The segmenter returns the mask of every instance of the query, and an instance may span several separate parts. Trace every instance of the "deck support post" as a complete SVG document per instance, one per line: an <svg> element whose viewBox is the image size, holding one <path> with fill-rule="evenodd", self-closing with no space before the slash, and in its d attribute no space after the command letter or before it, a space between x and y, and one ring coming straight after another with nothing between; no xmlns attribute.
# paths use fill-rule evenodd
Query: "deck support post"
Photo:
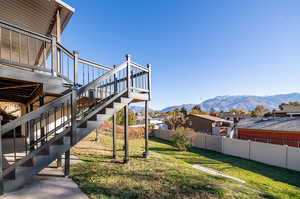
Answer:
<svg viewBox="0 0 300 199"><path fill-rule="evenodd" d="M124 144L125 152L124 163L128 163L129 162L128 147L128 106L127 104L124 108Z"/></svg>
<svg viewBox="0 0 300 199"><path fill-rule="evenodd" d="M34 151L34 120L30 120L29 123L29 130L30 128L29 133L29 150L30 152ZM33 110L33 105L32 102L29 106L29 109L31 113Z"/></svg>
<svg viewBox="0 0 300 199"><path fill-rule="evenodd" d="M62 157L60 155L57 159L57 168L62 167Z"/></svg>
<svg viewBox="0 0 300 199"><path fill-rule="evenodd" d="M144 134L145 138L145 150L143 154L144 159L145 158L148 158L149 156L148 140L148 129L149 131L148 126L149 126L148 111L148 101L145 101L145 114L144 112L145 116L145 130Z"/></svg>
<svg viewBox="0 0 300 199"><path fill-rule="evenodd" d="M151 89L151 83L152 73L151 75L152 69L152 65L151 64L147 64L148 72L148 79L147 77L148 81L148 84L147 82L148 86L148 88L149 94L148 92L149 97L149 101L150 101L152 96Z"/></svg>
<svg viewBox="0 0 300 199"><path fill-rule="evenodd" d="M127 83L127 88L128 90L127 89L128 94L128 96L131 91L131 62L130 64L131 60L131 56L130 54L126 54L125 56L127 61L127 66L126 71L127 81L126 85Z"/></svg>
<svg viewBox="0 0 300 199"><path fill-rule="evenodd" d="M75 88L78 83L78 66L79 52L77 51L73 51L74 61L74 75L73 73L74 77L73 76L74 83L74 87L75 85Z"/></svg>
<svg viewBox="0 0 300 199"><path fill-rule="evenodd" d="M76 135L77 134L76 131L77 127L76 120L76 114L77 108L76 101L77 91L75 87L72 88L71 105L71 132L70 136L71 142L71 146L73 146L76 142L76 138L77 140Z"/></svg>
<svg viewBox="0 0 300 199"><path fill-rule="evenodd" d="M116 123L116 114L115 112L112 119L113 121L112 135L113 143L113 159L116 159L117 158L116 143L117 130Z"/></svg>
<svg viewBox="0 0 300 199"><path fill-rule="evenodd" d="M41 108L45 103L44 98L44 96L40 96L39 99L39 104ZM42 124L40 128L41 128L41 137L44 137L45 135L45 127L42 127ZM43 138L41 141L42 145L43 144L45 143L45 139ZM43 118L40 119L43 120Z"/></svg>
<svg viewBox="0 0 300 199"><path fill-rule="evenodd" d="M69 176L70 168L70 150L68 150L65 152L65 156L64 169L64 176L67 177Z"/></svg>
<svg viewBox="0 0 300 199"><path fill-rule="evenodd" d="M53 33L52 36L51 45L52 63L52 67L51 71L53 76L56 77L58 72L58 61L57 50L56 41L56 37Z"/></svg>
<svg viewBox="0 0 300 199"><path fill-rule="evenodd" d="M96 131L95 134L96 132L96 136L95 140L96 142L100 142L100 133L98 129L97 127L95 131Z"/></svg>
<svg viewBox="0 0 300 199"><path fill-rule="evenodd" d="M4 116L0 115L0 193L3 193L4 190L3 185L3 164L4 158L3 160L2 144L2 133L1 128L3 117Z"/></svg>
<svg viewBox="0 0 300 199"><path fill-rule="evenodd" d="M56 40L57 42L61 42L61 9L57 9L56 14ZM59 48L57 48L57 71L58 73L62 73L62 67L64 66L61 66L61 53Z"/></svg>

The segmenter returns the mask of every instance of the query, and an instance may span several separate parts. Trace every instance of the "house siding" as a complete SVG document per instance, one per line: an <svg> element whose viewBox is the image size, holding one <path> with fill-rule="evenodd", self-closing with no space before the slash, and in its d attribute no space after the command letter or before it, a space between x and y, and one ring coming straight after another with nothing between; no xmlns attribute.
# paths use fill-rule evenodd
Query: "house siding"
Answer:
<svg viewBox="0 0 300 199"><path fill-rule="evenodd" d="M282 145L286 145L295 147L299 147L300 143L300 131L289 131L273 130L253 129L242 128L238 128L238 139L249 140L261 142L276 144Z"/></svg>
<svg viewBox="0 0 300 199"><path fill-rule="evenodd" d="M214 126L215 122L205 119L195 116L191 115L190 114L189 119L192 123L189 127L198 132L209 133L207 134L212 134L212 126Z"/></svg>

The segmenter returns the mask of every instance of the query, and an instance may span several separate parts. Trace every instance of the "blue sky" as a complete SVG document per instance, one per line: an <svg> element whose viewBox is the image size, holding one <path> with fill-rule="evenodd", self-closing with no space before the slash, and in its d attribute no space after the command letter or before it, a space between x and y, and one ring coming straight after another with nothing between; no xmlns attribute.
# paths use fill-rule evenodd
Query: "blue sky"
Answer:
<svg viewBox="0 0 300 199"><path fill-rule="evenodd" d="M153 100L150 106L156 109L171 105L187 103L199 103L208 98L223 95L268 95L293 92L300 92L300 0L254 0L248 1L234 0L113 0L72 0L64 0L76 10L63 35L63 43L70 49L79 50L81 56L109 66L123 62L125 53L131 53L135 62L142 64L153 64Z"/></svg>

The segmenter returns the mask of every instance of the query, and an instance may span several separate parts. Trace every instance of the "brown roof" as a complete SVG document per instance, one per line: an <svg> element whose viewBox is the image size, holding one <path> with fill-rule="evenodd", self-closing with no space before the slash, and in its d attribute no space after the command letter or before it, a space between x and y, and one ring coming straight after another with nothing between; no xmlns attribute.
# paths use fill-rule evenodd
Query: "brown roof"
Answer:
<svg viewBox="0 0 300 199"><path fill-rule="evenodd" d="M190 115L198 117L212 121L217 122L230 122L231 124L231 121L222 119L222 118L217 117L209 115L204 115L194 114L190 114Z"/></svg>
<svg viewBox="0 0 300 199"><path fill-rule="evenodd" d="M283 107L282 105L283 109L279 111L276 112L289 112L293 113L294 112L300 112L300 106L288 105L283 105Z"/></svg>

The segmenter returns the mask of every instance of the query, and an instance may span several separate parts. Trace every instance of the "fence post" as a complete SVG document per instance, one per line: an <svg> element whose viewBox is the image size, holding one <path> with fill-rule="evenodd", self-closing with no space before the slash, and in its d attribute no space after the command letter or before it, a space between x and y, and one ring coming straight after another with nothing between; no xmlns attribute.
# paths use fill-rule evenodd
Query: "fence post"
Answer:
<svg viewBox="0 0 300 199"><path fill-rule="evenodd" d="M76 86L78 83L78 64L79 52L77 51L73 51L74 59L74 75L73 73L74 77L73 78L74 82L74 86Z"/></svg>
<svg viewBox="0 0 300 199"><path fill-rule="evenodd" d="M114 94L118 93L117 92L117 77L115 72L114 74ZM114 70L116 67L116 65L113 65Z"/></svg>
<svg viewBox="0 0 300 199"><path fill-rule="evenodd" d="M131 74L131 62L130 64L131 60L131 56L130 54L126 54L125 56L127 61L127 66L126 70L127 78L127 83L128 95L131 91L131 76L130 78Z"/></svg>
<svg viewBox="0 0 300 199"><path fill-rule="evenodd" d="M285 159L285 168L288 168L288 145L284 145L285 147L285 151L286 149L285 154L286 158Z"/></svg>
<svg viewBox="0 0 300 199"><path fill-rule="evenodd" d="M71 101L71 132L70 136L71 140L71 146L73 146L76 142L76 131L77 127L76 120L77 104L76 103L77 91L75 87L72 88Z"/></svg>
<svg viewBox="0 0 300 199"><path fill-rule="evenodd" d="M3 117L4 116L0 115L0 193L3 193L4 189L3 191L3 158L2 143L2 128L1 130L2 126L1 127L2 123Z"/></svg>
<svg viewBox="0 0 300 199"><path fill-rule="evenodd" d="M151 82L152 74L151 69L152 71L152 65L151 64L147 64L148 72L148 84L149 98L149 102L151 99Z"/></svg>
<svg viewBox="0 0 300 199"><path fill-rule="evenodd" d="M56 77L57 75L58 69L58 65L57 60L58 62L57 51L56 41L56 37L53 33L51 36L52 40L51 39L52 58L52 75Z"/></svg>
<svg viewBox="0 0 300 199"><path fill-rule="evenodd" d="M251 159L251 140L248 140L248 147L249 145L248 150L249 150L248 153L249 159Z"/></svg>
<svg viewBox="0 0 300 199"><path fill-rule="evenodd" d="M221 152L224 153L224 144L225 136L222 136L221 139Z"/></svg>

